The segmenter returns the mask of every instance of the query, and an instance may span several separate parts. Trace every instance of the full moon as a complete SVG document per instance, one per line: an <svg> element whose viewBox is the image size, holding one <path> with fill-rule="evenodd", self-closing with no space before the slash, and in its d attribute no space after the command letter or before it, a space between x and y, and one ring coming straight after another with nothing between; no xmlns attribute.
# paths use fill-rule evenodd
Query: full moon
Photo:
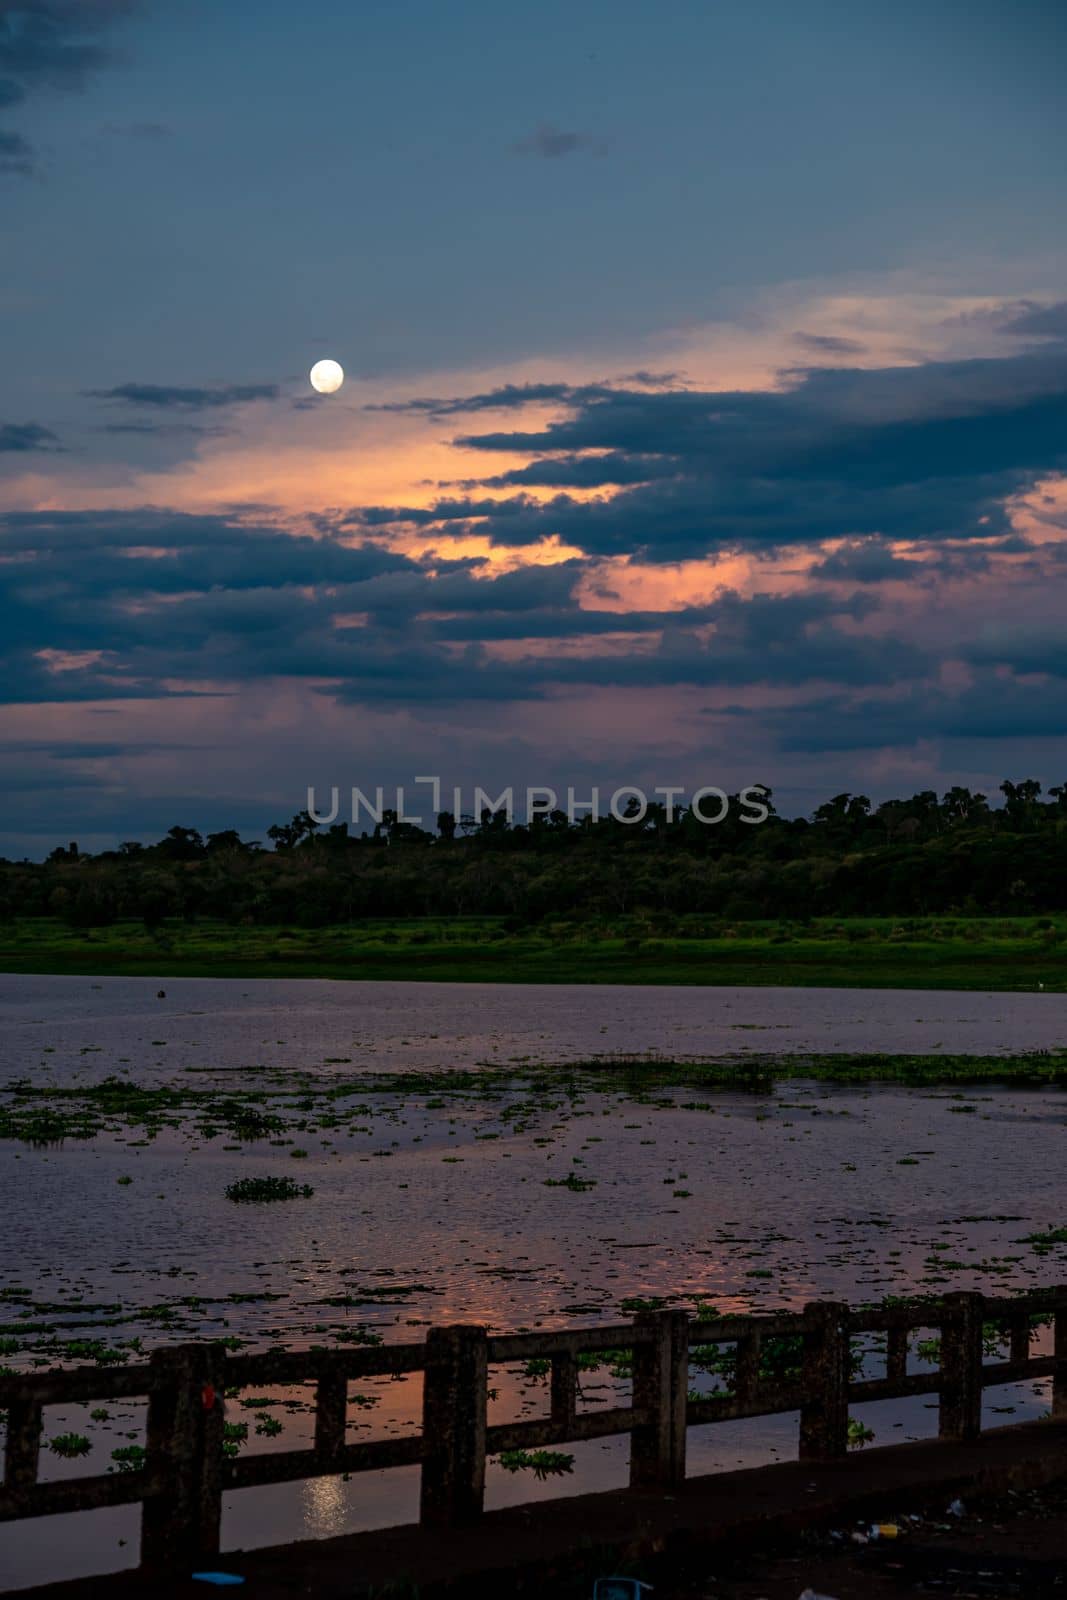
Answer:
<svg viewBox="0 0 1067 1600"><path fill-rule="evenodd" d="M344 380L344 373L340 363L331 359L324 359L315 363L310 372L310 381L314 389L320 393L327 394L333 393L340 389Z"/></svg>

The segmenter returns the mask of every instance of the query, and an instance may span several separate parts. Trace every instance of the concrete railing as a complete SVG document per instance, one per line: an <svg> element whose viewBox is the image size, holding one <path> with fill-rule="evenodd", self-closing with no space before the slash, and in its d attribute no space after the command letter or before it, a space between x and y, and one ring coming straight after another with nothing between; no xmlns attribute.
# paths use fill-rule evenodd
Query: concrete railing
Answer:
<svg viewBox="0 0 1067 1600"><path fill-rule="evenodd" d="M981 1432L983 1390L992 1385L1051 1376L1053 1416L1067 1418L1067 1292L1067 1287L1021 1297L989 1298L970 1293L853 1311L844 1303L814 1302L798 1313L701 1319L677 1310L640 1311L629 1323L576 1330L491 1335L481 1326L432 1327L424 1343L230 1356L221 1346L199 1342L158 1350L140 1367L77 1369L0 1377L0 1405L7 1413L4 1487L0 1492L0 1521L142 1502L141 1561L145 1567L164 1568L218 1553L224 1491L413 1464L421 1465L420 1520L428 1526L474 1523L482 1512L487 1458L499 1452L629 1434L630 1482L635 1490L671 1490L685 1478L687 1429L690 1425L799 1412L799 1455L812 1461L839 1459L848 1451L849 1405L937 1392L942 1438L969 1441ZM41 1483L38 1476L43 1407L147 1397L146 1453L141 1470ZM235 1460L224 1452L224 1395L228 1390L312 1383L316 1385L314 1445L307 1449L264 1452ZM422 1429L418 1436L347 1443L348 1384L355 1379L423 1373ZM550 1362L550 1407L545 1417L489 1426L486 1417L490 1367L534 1360ZM631 1403L607 1409L580 1410L578 1381L583 1359L620 1351L631 1353ZM709 1345L730 1353L731 1388L698 1398L690 1392L690 1351ZM919 1328L940 1335L938 1366L908 1372L909 1337ZM855 1343L871 1335L885 1335L885 1376L861 1378ZM1052 1355L1030 1356L1031 1331L1038 1321L1053 1323ZM1009 1349L1008 1360L985 1360L985 1332L990 1324Z"/></svg>

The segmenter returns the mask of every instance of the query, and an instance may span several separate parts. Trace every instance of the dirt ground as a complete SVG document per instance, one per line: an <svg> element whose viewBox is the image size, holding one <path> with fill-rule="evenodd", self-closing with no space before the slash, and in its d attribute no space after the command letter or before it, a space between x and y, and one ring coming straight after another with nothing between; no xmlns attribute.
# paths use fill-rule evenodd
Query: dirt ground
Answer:
<svg viewBox="0 0 1067 1600"><path fill-rule="evenodd" d="M801 1545L739 1559L671 1586L657 1583L649 1600L798 1600L806 1589L834 1600L877 1600L909 1594L992 1600L1067 1600L1067 1482L1040 1490L1015 1491L993 1498L974 1500L950 1511L947 1505L923 1516L894 1518L888 1509L885 1521L898 1528L897 1537L871 1537L869 1526L846 1527L807 1537Z"/></svg>

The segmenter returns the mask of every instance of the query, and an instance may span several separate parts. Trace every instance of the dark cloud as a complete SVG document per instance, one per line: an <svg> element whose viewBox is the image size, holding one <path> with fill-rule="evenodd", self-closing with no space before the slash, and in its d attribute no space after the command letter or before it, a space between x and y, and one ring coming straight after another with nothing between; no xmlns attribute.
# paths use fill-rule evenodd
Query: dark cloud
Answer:
<svg viewBox="0 0 1067 1600"><path fill-rule="evenodd" d="M14 106L38 90L79 91L96 72L117 58L104 36L113 24L137 10L139 0L0 0L0 108ZM19 135L0 131L0 172L28 176L36 171L36 158L28 142Z"/></svg>
<svg viewBox="0 0 1067 1600"><path fill-rule="evenodd" d="M1059 679L1067 678L1067 629L1060 621L1053 625L1044 625L1029 620L1016 623L1000 623L986 627L962 650L966 659L980 666L1007 667L1014 674L1022 677L1049 676Z"/></svg>
<svg viewBox="0 0 1067 1600"><path fill-rule="evenodd" d="M995 540L1011 533L1007 499L1067 468L1067 346L1031 350L1008 357L883 369L821 368L792 374L787 386L775 391L641 390L604 384L509 389L443 400L406 402L406 407L442 414L520 407L530 399L554 401L563 415L536 429L465 433L455 442L468 449L526 456L526 465L479 479L481 487L551 487L606 491L585 500L563 492L546 502L521 494L490 503L473 494L441 500L429 508L377 507L351 513L351 526L386 527L391 523L479 532L504 545L532 543L553 535L592 554L641 554L645 559L674 561L718 550L748 547L760 551L832 539Z"/></svg>
<svg viewBox="0 0 1067 1600"><path fill-rule="evenodd" d="M826 559L811 568L811 577L840 581L872 583L912 577L924 567L922 562L896 555L891 548L876 541L851 542L832 552Z"/></svg>
<svg viewBox="0 0 1067 1600"><path fill-rule="evenodd" d="M225 428L191 423L170 422L160 423L130 421L121 423L109 423L100 425L96 431L112 435L143 436L160 438L223 437L231 430Z"/></svg>
<svg viewBox="0 0 1067 1600"><path fill-rule="evenodd" d="M793 334L794 341L816 352L831 355L849 355L862 354L866 347L860 342L849 338L837 336L813 334L802 331L798 331Z"/></svg>
<svg viewBox="0 0 1067 1600"><path fill-rule="evenodd" d="M61 448L58 438L50 429L35 423L23 424L0 424L0 453L19 453L23 452L57 450Z"/></svg>
<svg viewBox="0 0 1067 1600"><path fill-rule="evenodd" d="M29 176L35 171L35 157L32 147L21 135L0 129L0 173Z"/></svg>
<svg viewBox="0 0 1067 1600"><path fill-rule="evenodd" d="M576 386L565 381L503 385L495 389L464 396L441 398L422 397L367 406L366 410L439 416L470 414L487 411L514 410L532 404L556 404L565 405L587 403L632 389L671 390L686 389L685 380L675 373L658 373L641 370L610 380Z"/></svg>
<svg viewBox="0 0 1067 1600"><path fill-rule="evenodd" d="M894 694L834 694L764 712L763 718L779 749L785 754L822 754L912 748L924 742L1062 739L1067 733L1067 699L1036 691L1033 686L986 670L969 686L953 693L931 683L911 684ZM744 718L747 709L738 707L734 715Z"/></svg>
<svg viewBox="0 0 1067 1600"><path fill-rule="evenodd" d="M96 70L114 59L113 53L97 36L118 20L137 10L137 0L0 0L0 72L28 87L39 85L57 89L79 89Z"/></svg>
<svg viewBox="0 0 1067 1600"><path fill-rule="evenodd" d="M150 407L189 410L214 409L253 401L276 399L280 393L279 386L274 384L228 385L209 387L189 387L133 383L126 383L109 389L84 391L89 397Z"/></svg>
<svg viewBox="0 0 1067 1600"><path fill-rule="evenodd" d="M166 592L176 582L188 586L329 583L360 580L383 571L416 567L408 557L370 545L343 543L333 538L300 537L268 526L242 523L217 516L150 509L135 511L79 511L13 512L0 515L0 553L34 558L44 568L70 561L72 575L92 583L92 562L97 562L97 588L106 593L119 574L128 577L122 591L140 588L150 592ZM146 549L164 552L168 560L135 554ZM83 573L77 563L87 562Z"/></svg>
<svg viewBox="0 0 1067 1600"><path fill-rule="evenodd" d="M516 154L539 157L543 159L556 160L585 152L603 154L607 148L604 141L587 132L562 129L549 122L543 122L530 134L516 141L511 148Z"/></svg>
<svg viewBox="0 0 1067 1600"><path fill-rule="evenodd" d="M491 410L518 408L533 403L557 403L568 402L580 392L567 382L518 385L509 384L494 390L463 397L441 398L419 398L368 406L367 410L397 413L427 414L440 416Z"/></svg>
<svg viewBox="0 0 1067 1600"><path fill-rule="evenodd" d="M524 567L493 577L469 565L439 572L374 546L302 537L216 518L148 511L116 513L15 513L0 519L0 665L9 700L114 699L174 692L179 681L193 693L212 693L216 684L287 677L326 681L338 699L398 702L534 699L573 686L789 683L844 676L856 684L879 683L926 667L924 653L913 647L904 670L898 644L857 633L873 602L859 594L837 600L819 593L742 599L732 593L670 613L583 608L575 589L589 567L584 560ZM501 641L517 647L505 661L487 649ZM642 644L622 650L610 640L618 634ZM565 641L581 643L581 653L554 648Z"/></svg>
<svg viewBox="0 0 1067 1600"><path fill-rule="evenodd" d="M662 456L633 454L615 451L592 456L570 455L543 458L501 474L478 480L469 480L464 487L507 487L538 486L562 488L592 488L646 483L654 479L676 476L677 467L673 461Z"/></svg>
<svg viewBox="0 0 1067 1600"><path fill-rule="evenodd" d="M1002 324L1003 331L1022 336L1067 340L1067 300L1051 304L1029 303Z"/></svg>

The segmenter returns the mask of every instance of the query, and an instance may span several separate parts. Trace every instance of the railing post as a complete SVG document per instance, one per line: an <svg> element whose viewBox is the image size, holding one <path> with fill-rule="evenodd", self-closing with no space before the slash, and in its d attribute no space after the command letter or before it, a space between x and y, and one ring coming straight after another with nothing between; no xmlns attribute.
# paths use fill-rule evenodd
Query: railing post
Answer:
<svg viewBox="0 0 1067 1600"><path fill-rule="evenodd" d="M1010 1342L1010 1360L1014 1363L1020 1363L1028 1360L1030 1352L1031 1328L1028 1314L1012 1321L1009 1334Z"/></svg>
<svg viewBox="0 0 1067 1600"><path fill-rule="evenodd" d="M758 1328L753 1328L738 1340L736 1351L734 1389L738 1403L744 1406L754 1405L757 1399L760 1380L760 1365L761 1335Z"/></svg>
<svg viewBox="0 0 1067 1600"><path fill-rule="evenodd" d="M574 1426L577 1410L577 1389L578 1369L576 1357L569 1351L551 1357L550 1415L553 1422L566 1430Z"/></svg>
<svg viewBox="0 0 1067 1600"><path fill-rule="evenodd" d="M804 1309L802 1379L804 1397L800 1417L799 1455L801 1459L830 1461L847 1455L848 1444L848 1395L850 1375L849 1309L846 1304L826 1301L809 1303Z"/></svg>
<svg viewBox="0 0 1067 1600"><path fill-rule="evenodd" d="M150 1360L153 1376L148 1408L146 1474L157 1481L156 1491L145 1499L142 1512L141 1565L166 1569L217 1554L220 1547L223 1441L224 1352L218 1346L190 1343L152 1353Z"/></svg>
<svg viewBox="0 0 1067 1600"><path fill-rule="evenodd" d="M971 1292L958 1292L945 1296L945 1311L941 1329L939 1434L943 1439L964 1441L976 1439L981 1433L984 1296Z"/></svg>
<svg viewBox="0 0 1067 1600"><path fill-rule="evenodd" d="M1058 1289L1056 1294L1057 1308L1054 1314L1054 1344L1053 1351L1055 1366L1052 1381L1051 1414L1054 1419L1067 1420L1067 1285Z"/></svg>
<svg viewBox="0 0 1067 1600"><path fill-rule="evenodd" d="M886 1377L891 1383L900 1384L906 1380L909 1348L909 1329L905 1327L889 1328L887 1335Z"/></svg>
<svg viewBox="0 0 1067 1600"><path fill-rule="evenodd" d="M7 1405L7 1416L4 1487L9 1491L19 1493L32 1489L37 1482L42 1424L42 1405L35 1399L16 1396Z"/></svg>
<svg viewBox="0 0 1067 1600"><path fill-rule="evenodd" d="M420 1519L423 1525L454 1526L475 1520L483 1510L486 1457L486 1418L488 1363L488 1342L484 1326L461 1325L429 1329L426 1341L423 1407L423 1433L424 1455L421 1474Z"/></svg>
<svg viewBox="0 0 1067 1600"><path fill-rule="evenodd" d="M689 1316L686 1311L641 1311L634 1317L634 1332L651 1335L651 1339L633 1345L632 1402L634 1409L648 1413L648 1420L634 1426L631 1438L630 1487L636 1489L672 1489L685 1482L689 1349Z"/></svg>
<svg viewBox="0 0 1067 1600"><path fill-rule="evenodd" d="M315 1425L315 1454L326 1463L338 1461L343 1453L346 1442L348 1379L342 1370L323 1371L317 1379Z"/></svg>

